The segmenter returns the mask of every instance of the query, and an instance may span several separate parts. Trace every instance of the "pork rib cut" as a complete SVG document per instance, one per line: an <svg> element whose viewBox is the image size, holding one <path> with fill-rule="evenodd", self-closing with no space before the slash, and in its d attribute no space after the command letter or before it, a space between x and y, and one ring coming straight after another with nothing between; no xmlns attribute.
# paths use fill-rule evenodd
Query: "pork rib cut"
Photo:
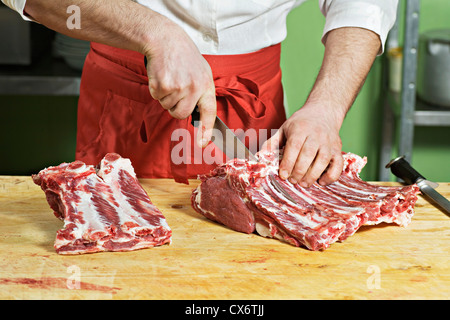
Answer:
<svg viewBox="0 0 450 320"><path fill-rule="evenodd" d="M129 159L123 158L119 155L114 153L110 153L105 156L97 167L77 161L43 169L37 174L32 176L34 183L40 186L45 193L48 202L56 217L64 221L64 227L57 232L54 246L58 254L74 254L91 253L105 251L128 251L157 246L171 242L172 232L160 210L153 204L136 177L134 170Z"/></svg>
<svg viewBox="0 0 450 320"><path fill-rule="evenodd" d="M192 193L191 201L194 209L201 214L234 230L246 233L255 232L264 237L276 238L296 246L303 246L311 250L324 250L337 241L342 241L352 235L363 225L373 225L385 222L406 226L410 223L419 191L418 185L402 186L381 186L367 183L360 178L359 173L368 160L352 153L344 153L345 166L338 181L328 186L321 186L317 182L307 189L297 184L293 184L278 177L278 164L282 155L275 153L270 154L258 154L259 162L237 159L231 160L213 170L210 174L199 177L202 182ZM268 177L270 173L274 174L277 180L297 203L294 203L287 199L273 186Z"/></svg>

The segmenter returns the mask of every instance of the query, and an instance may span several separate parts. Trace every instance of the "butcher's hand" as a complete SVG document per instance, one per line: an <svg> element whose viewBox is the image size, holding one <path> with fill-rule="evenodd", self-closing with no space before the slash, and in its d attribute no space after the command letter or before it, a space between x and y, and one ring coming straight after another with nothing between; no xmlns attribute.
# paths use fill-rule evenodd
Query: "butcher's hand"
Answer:
<svg viewBox="0 0 450 320"><path fill-rule="evenodd" d="M216 116L216 102L215 87L211 69L208 63L202 56L194 43L182 29L169 20L162 28L164 36L158 44L152 43L146 55L147 59L147 70L149 81L149 88L151 96L155 99L175 118L184 119L190 116L197 105L200 113L200 124L197 139L198 146L205 147L210 140Z"/></svg>
<svg viewBox="0 0 450 320"><path fill-rule="evenodd" d="M147 69L149 80L149 87L152 97L160 101L162 106L174 117L180 119L188 118L197 104L200 112L201 132L196 139L203 147L209 142L211 135L216 113L216 105L215 88L210 67L188 35L177 25L166 17L134 1L124 0L98 0L94 1L84 0L27 0L24 10L32 19L52 29L75 38L106 44L111 46L139 52L145 55L147 59ZM67 21L67 8L74 6L79 8L82 18L82 28L68 28Z"/></svg>
<svg viewBox="0 0 450 320"><path fill-rule="evenodd" d="M332 183L338 179L343 169L342 145L339 133L341 125L339 118L330 113L319 104L305 104L302 108L295 112L281 127L274 136L273 136L263 145L262 150L269 151L277 150L284 145L283 157L279 169L279 174L282 179L289 179L290 182L299 184L304 187L309 187L316 181L323 185L327 185Z"/></svg>
<svg viewBox="0 0 450 320"><path fill-rule="evenodd" d="M305 104L288 119L274 136L265 143L262 148L270 151L285 145L283 158L280 164L279 173L280 177L307 187L311 186L316 180L323 185L331 184L339 178L343 168L343 160L341 152L342 145L339 132L344 119L366 78L375 58L381 47L380 37L367 29L347 27L335 29L327 33L326 37L324 58L318 76Z"/></svg>

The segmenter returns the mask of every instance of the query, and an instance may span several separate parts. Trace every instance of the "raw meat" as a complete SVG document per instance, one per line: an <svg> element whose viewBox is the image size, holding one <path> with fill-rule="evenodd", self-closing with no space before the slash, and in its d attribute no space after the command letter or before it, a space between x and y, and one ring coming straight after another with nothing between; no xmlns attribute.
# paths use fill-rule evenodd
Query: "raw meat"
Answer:
<svg viewBox="0 0 450 320"><path fill-rule="evenodd" d="M342 173L338 181L328 186L321 186L317 182L307 189L297 184L293 184L278 177L278 165L281 155L273 153L258 156L260 161L256 162L234 159L218 167L208 175L199 176L202 182L192 193L191 201L194 209L208 218L234 230L246 233L257 233L262 236L279 239L295 246L303 246L311 250L324 250L337 241L342 241L352 235L363 225L373 225L385 222L406 226L410 223L419 190L417 185L388 187L369 184L361 179L359 175L367 160L351 153L344 153L345 165ZM268 176L272 172L278 181L296 201L296 204L287 199L273 187Z"/></svg>
<svg viewBox="0 0 450 320"><path fill-rule="evenodd" d="M171 242L171 236L172 232L160 210L153 204L136 177L134 170L129 159L123 158L119 154L109 153L101 161L99 168L77 161L47 168L32 176L35 183L40 186L45 193L48 203L54 211L55 216L64 221L64 228L58 231L54 246L58 254L78 254L105 251L128 251L157 246Z"/></svg>

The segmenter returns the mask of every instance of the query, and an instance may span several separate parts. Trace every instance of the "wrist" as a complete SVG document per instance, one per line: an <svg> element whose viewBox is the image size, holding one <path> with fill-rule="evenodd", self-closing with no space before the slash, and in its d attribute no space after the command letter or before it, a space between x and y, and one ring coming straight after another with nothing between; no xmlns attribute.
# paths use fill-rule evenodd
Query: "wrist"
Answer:
<svg viewBox="0 0 450 320"><path fill-rule="evenodd" d="M321 98L308 99L305 103L300 110L303 110L303 112L308 112L312 115L319 117L326 123L335 127L338 132L341 127L347 112L349 108L344 107L339 103L335 101L331 100L327 97L320 99Z"/></svg>
<svg viewBox="0 0 450 320"><path fill-rule="evenodd" d="M163 38L162 34L164 33L166 21L164 21L164 17L156 13L157 12L152 12L150 17L142 30L142 34L139 35L137 39L138 44L138 51L147 57L150 57L155 54L157 48L161 46L162 38Z"/></svg>
<svg viewBox="0 0 450 320"><path fill-rule="evenodd" d="M139 48L141 53L148 57L151 57L157 54L165 48L175 45L179 42L183 41L187 36L183 30L175 23L161 14L152 11L152 15L148 23L145 27L145 31L140 39Z"/></svg>

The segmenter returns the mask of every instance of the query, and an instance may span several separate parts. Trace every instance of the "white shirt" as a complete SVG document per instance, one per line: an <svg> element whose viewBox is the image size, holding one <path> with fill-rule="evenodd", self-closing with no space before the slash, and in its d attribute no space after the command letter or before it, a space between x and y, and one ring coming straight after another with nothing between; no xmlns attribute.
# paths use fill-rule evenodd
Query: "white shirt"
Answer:
<svg viewBox="0 0 450 320"><path fill-rule="evenodd" d="M286 18L290 11L307 0L166 0L133 0L169 18L183 28L193 40L202 54L236 54L252 52L283 41L287 35ZM323 41L329 31L342 27L358 27L368 29L378 34L383 45L383 49L387 35L395 21L398 0L318 0L320 9L326 19L322 40ZM20 13L24 19L29 20L23 13L26 0L0 0L5 4Z"/></svg>

